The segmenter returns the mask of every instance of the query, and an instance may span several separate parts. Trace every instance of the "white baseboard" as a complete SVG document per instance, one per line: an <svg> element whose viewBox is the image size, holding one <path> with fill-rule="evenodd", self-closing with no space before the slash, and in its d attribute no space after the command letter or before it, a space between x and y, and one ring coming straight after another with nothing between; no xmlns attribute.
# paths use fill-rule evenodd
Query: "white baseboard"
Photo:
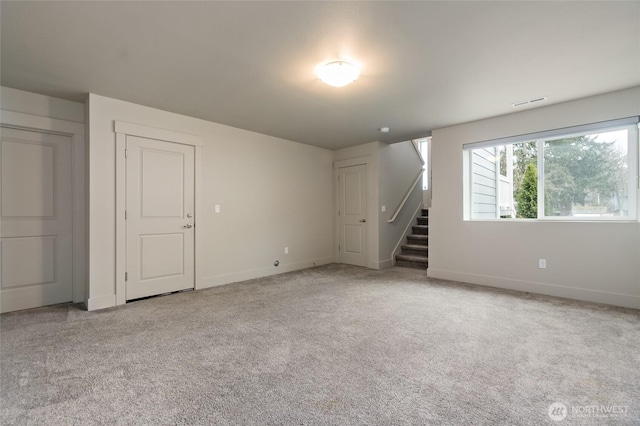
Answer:
<svg viewBox="0 0 640 426"><path fill-rule="evenodd" d="M278 267L268 267L234 273L205 277L200 280L195 290L208 288L238 282L258 278L275 275L307 268L329 264L334 262L333 256L314 259L288 264L282 264Z"/></svg>
<svg viewBox="0 0 640 426"><path fill-rule="evenodd" d="M392 260L391 258L386 260L378 262L378 268L376 269L387 269L393 267L393 258Z"/></svg>
<svg viewBox="0 0 640 426"><path fill-rule="evenodd" d="M334 262L333 256L323 258L315 259L289 264L282 264L278 267L272 267L246 271L216 276L206 277L198 281L196 285L197 290L258 278L275 275L316 266L329 264ZM88 299L86 303L88 311L103 309L116 306L116 295L112 294Z"/></svg>
<svg viewBox="0 0 640 426"><path fill-rule="evenodd" d="M471 274L469 273L428 268L427 273L428 278L443 279L500 288L553 296L584 301L599 303L629 308L640 309L640 295L622 294L596 290L572 287L545 283L516 280L499 277Z"/></svg>
<svg viewBox="0 0 640 426"><path fill-rule="evenodd" d="M113 295L97 296L99 297L89 298L86 303L88 311L103 309L111 307L116 306L116 294L111 294Z"/></svg>

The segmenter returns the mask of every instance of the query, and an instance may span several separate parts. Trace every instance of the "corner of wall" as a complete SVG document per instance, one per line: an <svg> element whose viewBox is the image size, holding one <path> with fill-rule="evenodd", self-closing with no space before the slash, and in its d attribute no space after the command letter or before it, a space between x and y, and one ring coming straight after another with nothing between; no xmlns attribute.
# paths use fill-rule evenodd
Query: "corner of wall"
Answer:
<svg viewBox="0 0 640 426"><path fill-rule="evenodd" d="M108 295L91 298L87 298L86 306L88 311L92 311L97 310L104 309L116 306L116 295L114 294L112 295Z"/></svg>
<svg viewBox="0 0 640 426"><path fill-rule="evenodd" d="M85 125L84 164L84 211L85 215L84 230L85 249L84 282L85 286L84 299L87 310L90 310L90 255L90 222L91 218L90 211L90 198L91 194L90 189L91 182L90 175L90 154L91 146L90 142L91 134L91 118L90 114L91 110L90 105L91 93L86 95L84 107L85 115Z"/></svg>

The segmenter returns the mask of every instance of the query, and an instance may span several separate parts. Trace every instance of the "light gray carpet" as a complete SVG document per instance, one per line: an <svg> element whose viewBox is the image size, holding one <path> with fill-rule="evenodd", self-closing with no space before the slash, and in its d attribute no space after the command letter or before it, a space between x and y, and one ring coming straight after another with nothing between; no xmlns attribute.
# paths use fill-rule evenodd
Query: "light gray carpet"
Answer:
<svg viewBox="0 0 640 426"><path fill-rule="evenodd" d="M144 300L104 311L86 312L71 304L1 315L1 423L41 425L94 424L333 424L533 425L552 424L640 424L640 315L637 311L427 279L424 271L401 268L377 271L342 265L330 265L206 290ZM571 412L573 406L625 406L626 417L578 417ZM563 422L552 422L547 411L550 403L563 402L570 413Z"/></svg>

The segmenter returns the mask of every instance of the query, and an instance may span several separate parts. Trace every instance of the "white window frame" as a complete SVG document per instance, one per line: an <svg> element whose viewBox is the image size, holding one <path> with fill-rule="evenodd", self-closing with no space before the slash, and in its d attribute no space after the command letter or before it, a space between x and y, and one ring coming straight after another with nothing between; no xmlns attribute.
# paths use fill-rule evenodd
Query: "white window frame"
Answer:
<svg viewBox="0 0 640 426"><path fill-rule="evenodd" d="M430 172L429 168L430 162L430 158L429 152L430 150L431 136L415 140L418 146L418 150L420 153L423 163L423 179L422 188L424 192L430 189L430 178L429 180Z"/></svg>
<svg viewBox="0 0 640 426"><path fill-rule="evenodd" d="M582 221L591 222L637 222L640 209L638 203L640 199L640 133L639 129L640 117L636 116L620 119L546 131L503 138L470 143L463 145L465 157L465 173L469 173L465 183L469 188L464 191L464 202L465 220L478 221L565 221L578 222ZM544 195L544 143L556 139L617 130L629 129L628 148L627 154L628 160L628 181L630 185L628 197L629 211L629 216L584 217L566 216L545 216ZM502 219L498 214L496 218L474 218L473 206L474 202L473 179L473 150L485 147L493 147L536 141L538 152L537 159L538 181L538 194L543 194L537 198L538 217L530 219L517 218L511 219ZM499 187L496 191L497 206L499 203ZM497 174L499 174L499 163L498 168Z"/></svg>

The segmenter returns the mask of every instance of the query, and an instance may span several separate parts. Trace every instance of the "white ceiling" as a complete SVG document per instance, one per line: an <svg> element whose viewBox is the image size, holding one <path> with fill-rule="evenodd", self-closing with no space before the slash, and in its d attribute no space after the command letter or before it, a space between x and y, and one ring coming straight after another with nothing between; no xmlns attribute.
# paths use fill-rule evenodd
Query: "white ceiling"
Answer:
<svg viewBox="0 0 640 426"><path fill-rule="evenodd" d="M425 135L432 129L518 111L510 105L515 102L545 96L549 99L540 106L640 85L640 2L270 2L1 2L1 85L82 102L90 92L313 145L334 149L377 140L395 142ZM313 73L317 63L334 59L353 59L363 67L360 79L350 86L335 89L320 82ZM392 128L388 135L377 132L383 125Z"/></svg>

